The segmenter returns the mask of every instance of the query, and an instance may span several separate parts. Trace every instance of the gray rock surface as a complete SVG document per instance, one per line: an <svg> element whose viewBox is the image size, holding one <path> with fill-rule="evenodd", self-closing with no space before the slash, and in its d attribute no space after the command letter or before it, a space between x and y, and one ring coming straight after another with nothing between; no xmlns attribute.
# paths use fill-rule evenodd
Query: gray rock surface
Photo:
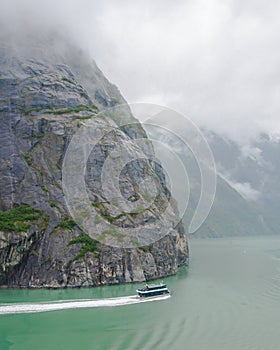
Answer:
<svg viewBox="0 0 280 350"><path fill-rule="evenodd" d="M109 222L117 228L140 226L145 222L176 216L176 205L172 204L172 213L162 214L162 207L166 207L170 200L160 168L148 159L131 163L123 172L120 181L123 203L106 203L100 183L100 176L104 162L108 154L120 140L132 139L140 135L145 136L144 130L140 127L118 129L114 120L102 120L97 114L101 109L125 102L117 88L108 82L94 62L72 48L60 55L42 55L40 51L35 53L18 52L14 49L0 47L0 138L1 142L0 163L0 212L7 213L13 209L25 205L41 210L40 218L32 221L32 225L24 230L0 229L0 285L12 287L74 287L146 281L153 279L175 274L179 266L188 265L188 247L185 232L181 223L171 229L166 236L147 246L137 246L130 248L111 246L100 240L96 242L90 237L86 244L82 239L85 235L81 228L73 222L67 207L62 189L62 166L65 152L73 135L88 119L97 127L110 125L112 131L93 149L87 164L86 182L90 200L95 203L95 209L100 221ZM149 211L123 215L125 200L133 198L136 202L141 196L138 183L145 174L149 175L157 185L159 202L153 203ZM143 151L132 148L127 151L138 155ZM133 120L128 108L127 115ZM148 147L148 153L152 151L152 147Z"/></svg>

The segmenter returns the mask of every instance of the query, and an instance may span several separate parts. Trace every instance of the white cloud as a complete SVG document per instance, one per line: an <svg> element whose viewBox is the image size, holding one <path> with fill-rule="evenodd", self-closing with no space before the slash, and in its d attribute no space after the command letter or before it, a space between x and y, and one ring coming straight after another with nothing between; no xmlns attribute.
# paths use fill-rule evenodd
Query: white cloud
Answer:
<svg viewBox="0 0 280 350"><path fill-rule="evenodd" d="M11 30L18 33L32 29L49 28L67 33L89 51L98 64L111 81L117 84L128 101L158 102L188 115L196 122L244 143L261 132L280 131L279 117L280 111L280 53L279 49L280 29L279 15L280 1L249 0L245 2L240 0L190 0L180 1L162 0L134 2L126 0L89 1L83 0L40 1L0 0L1 10L0 18L2 23Z"/></svg>
<svg viewBox="0 0 280 350"><path fill-rule="evenodd" d="M228 181L231 186L238 192L240 193L242 197L248 200L256 201L259 198L260 194L261 193L254 189L253 189L249 183L245 182L246 183L230 182Z"/></svg>
<svg viewBox="0 0 280 350"><path fill-rule="evenodd" d="M260 148L251 146L252 145L243 145L241 148L242 155L244 158L248 158L256 162L260 165L264 165L264 161L262 157L262 151Z"/></svg>
<svg viewBox="0 0 280 350"><path fill-rule="evenodd" d="M252 201L256 201L258 200L261 193L252 187L250 183L246 182L242 183L234 180L228 174L226 175L219 172L218 175L224 180L241 195L244 199Z"/></svg>

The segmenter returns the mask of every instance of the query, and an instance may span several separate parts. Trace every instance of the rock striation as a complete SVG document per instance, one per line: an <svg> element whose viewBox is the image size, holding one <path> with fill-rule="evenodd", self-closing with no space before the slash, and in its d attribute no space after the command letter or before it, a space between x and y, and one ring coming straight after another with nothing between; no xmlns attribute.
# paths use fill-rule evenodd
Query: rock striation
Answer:
<svg viewBox="0 0 280 350"><path fill-rule="evenodd" d="M47 287L52 288L89 286L146 281L175 274L178 268L188 264L188 245L183 225L180 223L162 238L146 246L136 244L129 248L113 246L89 236L71 216L65 201L62 185L62 169L65 153L73 135L88 120L96 127L110 127L112 132L108 133L94 149L89 158L86 171L86 181L88 194L96 213L96 228L102 220L116 227L133 227L160 217L163 208L172 201L173 215L176 216L176 205L170 197L160 165L143 156L141 160L133 162L125 168L120 179L120 186L123 197L127 200L136 202L143 197L138 183L146 173L155 181L158 190L157 199L148 210L136 212L126 212L121 204L108 202L103 196L100 180L103 165L109 153L119 141L132 139L141 136L146 137L142 126L118 128L116 121L100 116L99 111L125 102L118 89L107 80L97 66L82 53L72 47L59 54L47 53L43 51L25 52L3 46L0 49L0 138L1 142L0 163L0 286L39 288ZM137 154L141 151L131 147L128 152ZM148 151L152 154L152 146Z"/></svg>

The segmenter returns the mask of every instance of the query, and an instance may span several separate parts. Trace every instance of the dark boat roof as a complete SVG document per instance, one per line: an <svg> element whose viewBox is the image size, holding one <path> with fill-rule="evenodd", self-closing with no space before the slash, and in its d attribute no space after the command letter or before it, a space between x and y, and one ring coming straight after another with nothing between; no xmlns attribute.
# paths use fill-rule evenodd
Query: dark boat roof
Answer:
<svg viewBox="0 0 280 350"><path fill-rule="evenodd" d="M150 289L161 288L166 287L166 284L161 283L161 284L146 285L146 288Z"/></svg>
<svg viewBox="0 0 280 350"><path fill-rule="evenodd" d="M138 290L140 291L155 290L163 288L166 288L166 284L161 283L161 284L148 285L148 283L145 287L141 289Z"/></svg>

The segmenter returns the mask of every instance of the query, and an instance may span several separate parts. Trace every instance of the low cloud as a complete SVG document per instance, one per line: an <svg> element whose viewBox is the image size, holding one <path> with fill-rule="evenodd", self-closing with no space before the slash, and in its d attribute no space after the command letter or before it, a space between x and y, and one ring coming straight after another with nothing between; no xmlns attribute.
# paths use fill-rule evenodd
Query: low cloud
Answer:
<svg viewBox="0 0 280 350"><path fill-rule="evenodd" d="M129 102L153 102L163 104L191 117L196 123L232 138L243 144L261 132L280 132L280 101L279 97L280 53L278 48L280 28L279 15L280 1L249 0L245 2L240 0L192 0L175 2L170 0L133 2L127 0L113 1L82 0L40 1L0 0L1 10L0 18L2 37L7 32L14 37L38 35L45 30L59 32L68 37L89 52L110 80L116 84Z"/></svg>
<svg viewBox="0 0 280 350"><path fill-rule="evenodd" d="M251 201L257 201L259 198L261 194L259 191L253 188L252 187L250 183L246 182L243 183L235 181L232 179L231 179L229 175L225 175L220 173L217 174L224 180L234 189L245 199Z"/></svg>
<svg viewBox="0 0 280 350"><path fill-rule="evenodd" d="M242 155L246 160L246 158L250 159L255 162L259 165L261 166L264 165L264 160L262 156L262 151L260 148L249 145L245 145L241 147L241 151Z"/></svg>

